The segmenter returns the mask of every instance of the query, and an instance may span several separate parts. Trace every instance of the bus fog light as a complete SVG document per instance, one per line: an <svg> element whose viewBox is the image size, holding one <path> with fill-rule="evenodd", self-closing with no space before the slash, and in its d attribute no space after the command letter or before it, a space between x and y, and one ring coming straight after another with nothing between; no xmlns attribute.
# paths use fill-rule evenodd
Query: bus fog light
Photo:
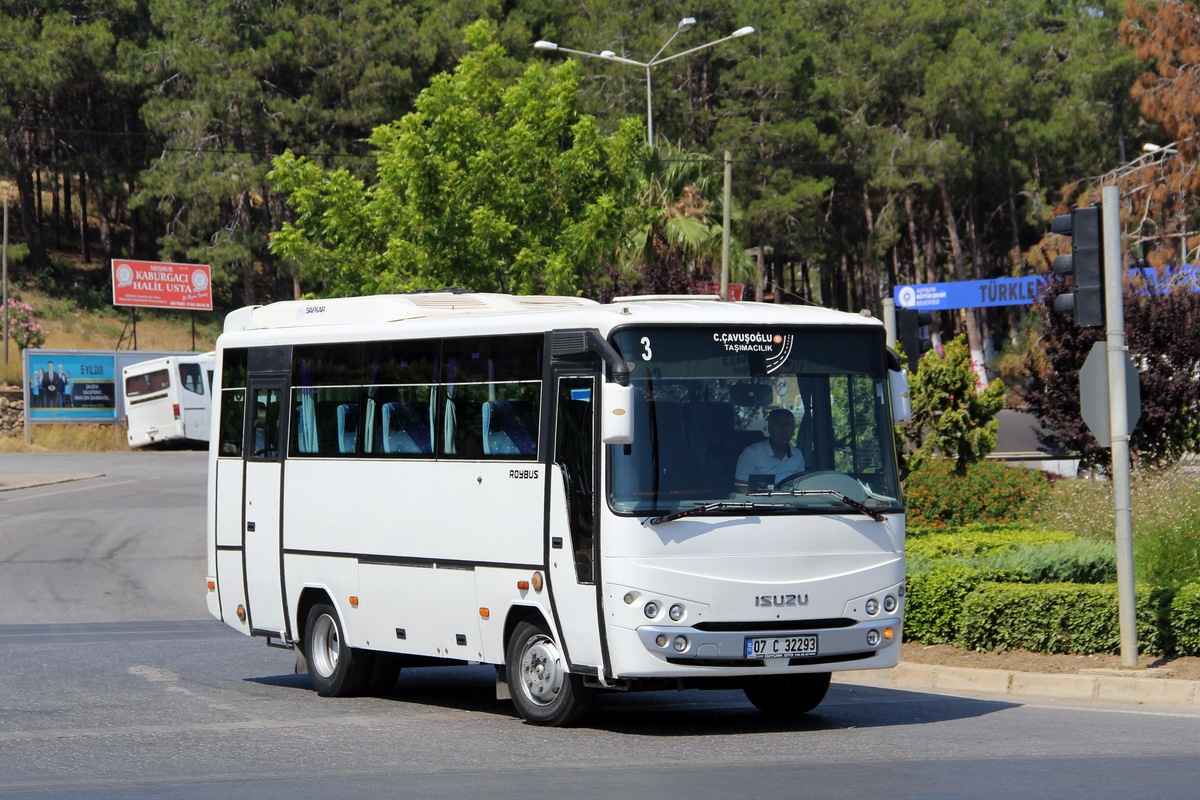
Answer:
<svg viewBox="0 0 1200 800"><path fill-rule="evenodd" d="M865 606L866 613L871 616L873 616L877 614L879 610L879 602L875 598L871 598L866 601Z"/></svg>
<svg viewBox="0 0 1200 800"><path fill-rule="evenodd" d="M652 601L645 604L643 611L645 615L648 619L652 619L658 616L660 609L660 607L658 603Z"/></svg>
<svg viewBox="0 0 1200 800"><path fill-rule="evenodd" d="M885 612L890 613L894 612L897 607L897 601L895 597L891 595L886 595L883 601L883 607Z"/></svg>
<svg viewBox="0 0 1200 800"><path fill-rule="evenodd" d="M866 640L869 646L876 646L880 641L880 635L878 631L874 630L867 631Z"/></svg>
<svg viewBox="0 0 1200 800"><path fill-rule="evenodd" d="M659 634L655 640L656 644L660 647L665 647L668 645L669 639L666 634Z"/></svg>
<svg viewBox="0 0 1200 800"><path fill-rule="evenodd" d="M671 620L677 622L681 620L685 613L684 607L680 604L673 604L669 610L669 616Z"/></svg>
<svg viewBox="0 0 1200 800"><path fill-rule="evenodd" d="M688 646L688 639L683 636L676 636L673 642L673 646L676 651L681 652L685 651Z"/></svg>

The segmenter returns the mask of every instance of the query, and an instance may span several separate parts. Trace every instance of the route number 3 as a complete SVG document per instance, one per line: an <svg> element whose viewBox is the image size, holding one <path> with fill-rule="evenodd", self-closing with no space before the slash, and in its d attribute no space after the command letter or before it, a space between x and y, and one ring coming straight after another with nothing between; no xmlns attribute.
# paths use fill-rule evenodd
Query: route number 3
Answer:
<svg viewBox="0 0 1200 800"><path fill-rule="evenodd" d="M644 361L650 361L653 356L649 337L641 337L640 342L644 348L641 357Z"/></svg>

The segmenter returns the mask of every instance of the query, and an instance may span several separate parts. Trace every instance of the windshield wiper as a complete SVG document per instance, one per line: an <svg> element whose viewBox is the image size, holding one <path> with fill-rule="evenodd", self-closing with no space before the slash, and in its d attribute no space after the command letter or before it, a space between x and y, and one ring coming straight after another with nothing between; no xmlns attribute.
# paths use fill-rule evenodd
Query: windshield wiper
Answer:
<svg viewBox="0 0 1200 800"><path fill-rule="evenodd" d="M702 503L690 509L677 511L648 520L652 526L686 517L713 511L736 510L777 510L785 507L777 504L747 502L718 501L707 503Z"/></svg>
<svg viewBox="0 0 1200 800"><path fill-rule="evenodd" d="M782 491L752 492L749 496L760 496L764 497L779 496L832 496L844 504L870 517L876 521L881 522L885 519L883 514L839 492L832 490L816 489L796 490Z"/></svg>

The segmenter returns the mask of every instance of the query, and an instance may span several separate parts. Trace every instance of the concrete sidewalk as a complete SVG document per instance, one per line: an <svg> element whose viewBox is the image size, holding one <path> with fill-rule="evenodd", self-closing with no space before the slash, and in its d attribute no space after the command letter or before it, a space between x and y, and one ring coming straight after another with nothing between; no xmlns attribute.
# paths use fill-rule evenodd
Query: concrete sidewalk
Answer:
<svg viewBox="0 0 1200 800"><path fill-rule="evenodd" d="M839 683L952 693L975 693L1027 698L1044 698L1048 699L1200 708L1200 681L1175 679L1153 670L1086 670L1079 673L1032 673L998 669L965 668L903 662L893 669L855 671L834 673L834 680Z"/></svg>

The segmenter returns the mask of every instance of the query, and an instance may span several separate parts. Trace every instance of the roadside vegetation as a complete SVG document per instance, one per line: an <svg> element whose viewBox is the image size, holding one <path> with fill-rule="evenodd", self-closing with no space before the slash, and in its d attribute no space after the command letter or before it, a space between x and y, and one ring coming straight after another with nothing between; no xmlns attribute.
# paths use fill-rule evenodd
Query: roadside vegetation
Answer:
<svg viewBox="0 0 1200 800"><path fill-rule="evenodd" d="M1119 653L1112 484L1104 479L1050 479L1041 473L989 462L973 466L959 477L944 465L930 464L909 476L909 490L908 587L905 634L907 640L987 651L1022 650L1044 653ZM1200 656L1200 470L1179 465L1165 470L1139 469L1133 481L1134 545L1139 651L1164 656ZM944 510L962 504L978 509L980 503L970 497L987 497L990 523L965 522L959 517L948 518Z"/></svg>

